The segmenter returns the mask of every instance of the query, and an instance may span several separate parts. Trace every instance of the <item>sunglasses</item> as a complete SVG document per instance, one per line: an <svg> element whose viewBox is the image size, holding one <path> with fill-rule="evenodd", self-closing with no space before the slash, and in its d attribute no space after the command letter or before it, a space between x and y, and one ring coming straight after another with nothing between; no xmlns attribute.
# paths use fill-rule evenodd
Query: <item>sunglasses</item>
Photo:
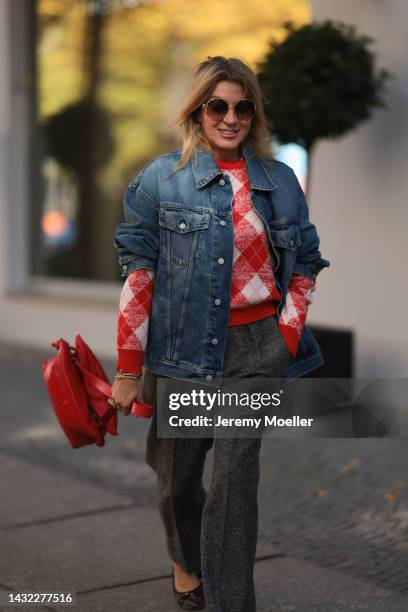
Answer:
<svg viewBox="0 0 408 612"><path fill-rule="evenodd" d="M213 120L222 120L227 113L230 107L233 106L235 114L239 120L248 120L254 116L256 109L255 104L250 100L246 99L242 99L230 105L222 98L214 98L202 104L202 108L206 109L206 113L209 118Z"/></svg>

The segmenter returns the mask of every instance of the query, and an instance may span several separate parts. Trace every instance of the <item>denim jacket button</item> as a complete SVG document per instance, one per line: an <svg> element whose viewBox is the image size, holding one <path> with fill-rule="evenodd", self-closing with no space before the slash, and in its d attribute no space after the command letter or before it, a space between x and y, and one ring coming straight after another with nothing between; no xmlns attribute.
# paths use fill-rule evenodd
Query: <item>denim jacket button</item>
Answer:
<svg viewBox="0 0 408 612"><path fill-rule="evenodd" d="M217 258L219 259L217 260L219 264L223 264L224 262L224 258L220 257L221 258Z"/></svg>
<svg viewBox="0 0 408 612"><path fill-rule="evenodd" d="M212 381L212 375L206 375L206 380L210 381L211 379Z"/></svg>
<svg viewBox="0 0 408 612"><path fill-rule="evenodd" d="M220 179L219 181L219 185L223 186L224 184L225 186L225 181L224 179Z"/></svg>
<svg viewBox="0 0 408 612"><path fill-rule="evenodd" d="M186 225L184 222L180 222L179 224L179 228L181 229L185 229Z"/></svg>
<svg viewBox="0 0 408 612"><path fill-rule="evenodd" d="M226 224L225 220L220 220L220 224L221 226L225 226Z"/></svg>
<svg viewBox="0 0 408 612"><path fill-rule="evenodd" d="M125 263L122 267L123 271L126 272L128 268L128 267Z"/></svg>
<svg viewBox="0 0 408 612"><path fill-rule="evenodd" d="M221 304L221 302L220 298L216 298L214 301L215 305L217 305L217 306Z"/></svg>
<svg viewBox="0 0 408 612"><path fill-rule="evenodd" d="M212 344L214 345L218 344L218 340L217 338L213 338L212 340Z"/></svg>

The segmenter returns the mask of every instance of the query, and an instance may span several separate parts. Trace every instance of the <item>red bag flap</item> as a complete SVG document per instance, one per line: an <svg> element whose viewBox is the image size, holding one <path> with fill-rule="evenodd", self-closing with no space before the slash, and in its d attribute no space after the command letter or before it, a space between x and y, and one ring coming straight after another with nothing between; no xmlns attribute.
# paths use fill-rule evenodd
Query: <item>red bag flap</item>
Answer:
<svg viewBox="0 0 408 612"><path fill-rule="evenodd" d="M83 379L88 398L89 403L102 420L104 424L106 431L112 435L118 435L117 426L117 410L112 408L108 403L108 399L111 395L111 386L103 368L93 352L78 333L75 338L76 348L76 355L80 369L86 370L86 374ZM89 375L93 374L98 380Z"/></svg>

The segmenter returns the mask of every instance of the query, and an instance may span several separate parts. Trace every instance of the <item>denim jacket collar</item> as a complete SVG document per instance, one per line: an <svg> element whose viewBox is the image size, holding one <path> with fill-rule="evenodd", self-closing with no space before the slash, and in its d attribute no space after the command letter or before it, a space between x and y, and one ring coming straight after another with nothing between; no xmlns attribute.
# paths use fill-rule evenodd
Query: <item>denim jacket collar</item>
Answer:
<svg viewBox="0 0 408 612"><path fill-rule="evenodd" d="M266 168L264 162L258 158L249 158L254 153L248 145L243 148L243 157L246 162L247 171L251 189L270 190L274 190L277 186L270 175L270 170ZM217 176L223 173L218 166L211 153L200 145L192 159L192 168L195 181L198 189L204 186Z"/></svg>

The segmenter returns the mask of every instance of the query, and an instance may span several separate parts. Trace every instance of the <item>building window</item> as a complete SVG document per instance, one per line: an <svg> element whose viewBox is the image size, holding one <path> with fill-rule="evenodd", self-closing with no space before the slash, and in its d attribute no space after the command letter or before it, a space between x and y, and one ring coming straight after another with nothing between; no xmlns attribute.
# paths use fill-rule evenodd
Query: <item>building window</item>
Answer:
<svg viewBox="0 0 408 612"><path fill-rule="evenodd" d="M152 157L177 149L180 145L178 130L170 125L184 99L194 65L210 54L233 55L233 49L245 49L245 59L254 67L267 50L272 36L283 32L283 21L290 19L297 25L309 21L309 2L305 0L283 8L266 2L252 15L249 29L245 11L234 13L236 28L230 28L230 3L220 5L218 1L194 2L187 0L38 0L30 0L34 11L32 42L34 63L33 128L31 143L32 163L30 235L31 239L30 274L34 276L120 281L120 272L113 240L116 225L123 220L122 198L126 185Z"/></svg>

